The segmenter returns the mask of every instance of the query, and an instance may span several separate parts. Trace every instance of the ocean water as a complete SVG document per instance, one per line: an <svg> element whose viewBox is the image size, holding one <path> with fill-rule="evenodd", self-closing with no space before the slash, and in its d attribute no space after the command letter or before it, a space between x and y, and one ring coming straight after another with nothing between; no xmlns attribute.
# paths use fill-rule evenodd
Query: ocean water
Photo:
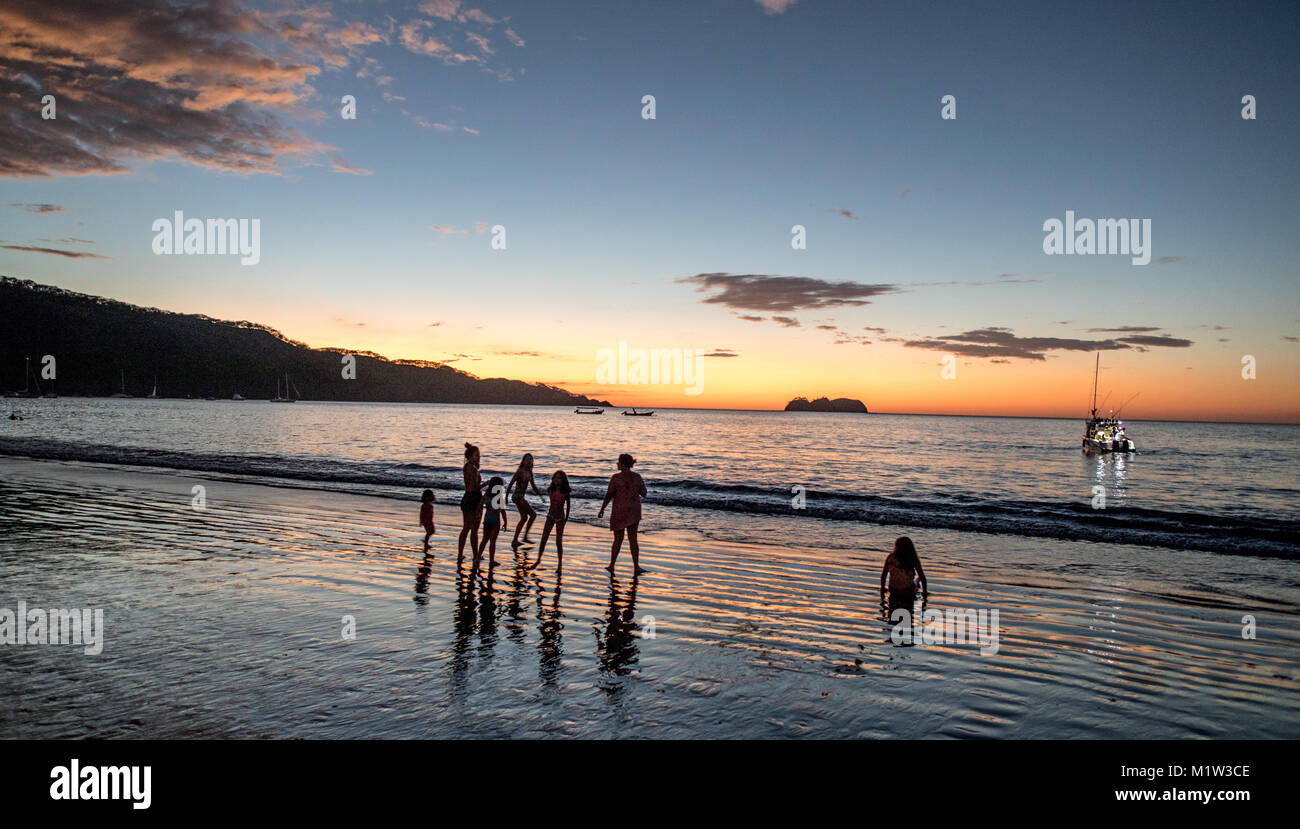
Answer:
<svg viewBox="0 0 1300 829"><path fill-rule="evenodd" d="M509 477L524 452L534 454L540 490L556 468L567 471L579 502L601 498L619 452L632 452L650 489L645 527L684 527L729 540L795 544L816 518L829 546L844 547L874 524L1294 558L1300 551L1300 426L1128 421L1139 453L1088 458L1079 450L1082 420L685 410L661 410L651 418L576 415L568 408L441 405L44 399L15 402L25 420L0 420L0 453L173 468L403 498L430 486L445 500L459 492L463 442L471 441L482 449L484 473Z"/></svg>

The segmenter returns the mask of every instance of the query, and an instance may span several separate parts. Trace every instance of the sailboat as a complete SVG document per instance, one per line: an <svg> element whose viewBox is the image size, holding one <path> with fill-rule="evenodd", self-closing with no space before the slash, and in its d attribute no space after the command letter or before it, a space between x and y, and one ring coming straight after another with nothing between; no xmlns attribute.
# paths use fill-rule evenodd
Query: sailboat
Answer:
<svg viewBox="0 0 1300 829"><path fill-rule="evenodd" d="M148 399L157 399L159 398L157 386L157 377L155 373L155 379L152 391L147 396Z"/></svg>
<svg viewBox="0 0 1300 829"><path fill-rule="evenodd" d="M110 396L112 398L129 398L133 396L128 394L125 391L124 369L121 372L121 391Z"/></svg>
<svg viewBox="0 0 1300 829"><path fill-rule="evenodd" d="M1094 376L1094 386L1092 407L1090 417L1086 422L1082 442L1082 451L1087 454L1131 453L1136 451L1135 443L1128 437L1123 422L1113 410L1106 418L1098 415L1096 398L1099 373L1099 361L1100 357L1098 353Z"/></svg>
<svg viewBox="0 0 1300 829"><path fill-rule="evenodd" d="M25 364L24 387L23 391L13 391L4 396L14 398L36 398L41 396L39 389L39 382L36 383L38 387L36 391L31 390L31 381L33 374L30 368L30 358L25 358Z"/></svg>
<svg viewBox="0 0 1300 829"><path fill-rule="evenodd" d="M291 384L287 372L284 381L284 393L286 396L281 397L281 393L279 380L277 380L277 391L276 396L269 401L275 403L291 403L296 402L297 396L297 390L294 386L294 397L288 397Z"/></svg>

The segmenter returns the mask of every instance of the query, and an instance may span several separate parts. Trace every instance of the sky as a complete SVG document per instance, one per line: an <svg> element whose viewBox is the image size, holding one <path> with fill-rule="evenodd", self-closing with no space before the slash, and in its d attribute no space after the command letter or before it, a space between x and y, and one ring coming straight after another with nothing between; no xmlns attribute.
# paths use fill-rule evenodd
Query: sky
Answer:
<svg viewBox="0 0 1300 829"><path fill-rule="evenodd" d="M559 2L175 3L8 0L0 12L0 274L154 307L266 324L301 342L446 363L477 375L550 383L623 406L779 409L794 396L860 398L872 411L1083 417L1099 352L1101 394L1130 418L1300 422L1300 269L1296 252L1300 131L1300 6L1282 4L855 2L796 0L631 3ZM251 266L232 255L156 255L154 223L180 210L188 218L257 218L261 258ZM1150 220L1149 265L1123 255L1048 255L1045 222L1075 218ZM697 368L697 383L618 384L597 371L624 342L628 349L681 349ZM1254 118L1242 118L1244 95L1254 96ZM344 118L344 95L355 98L355 118Z"/></svg>

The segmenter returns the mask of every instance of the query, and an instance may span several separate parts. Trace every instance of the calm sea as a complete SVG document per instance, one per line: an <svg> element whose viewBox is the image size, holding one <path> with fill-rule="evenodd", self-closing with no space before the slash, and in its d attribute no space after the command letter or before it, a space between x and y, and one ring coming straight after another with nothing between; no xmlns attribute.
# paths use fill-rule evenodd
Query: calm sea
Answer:
<svg viewBox="0 0 1300 829"><path fill-rule="evenodd" d="M430 486L444 502L458 491L464 441L481 446L485 473L510 476L524 451L533 453L541 490L555 469L566 469L581 501L600 498L619 452L633 452L650 491L646 528L677 526L739 541L798 543L815 519L825 545L848 546L870 525L890 525L1292 558L1300 554L1300 426L1129 421L1138 454L1088 458L1079 449L1082 420L687 410L660 410L651 418L576 415L568 408L449 405L44 399L14 403L25 420L0 420L0 453L162 467L406 498Z"/></svg>

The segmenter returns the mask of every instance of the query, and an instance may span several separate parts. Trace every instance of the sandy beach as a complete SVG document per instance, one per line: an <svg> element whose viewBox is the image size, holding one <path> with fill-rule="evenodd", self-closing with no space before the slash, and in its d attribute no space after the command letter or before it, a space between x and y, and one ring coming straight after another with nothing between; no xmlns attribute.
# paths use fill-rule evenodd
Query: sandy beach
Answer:
<svg viewBox="0 0 1300 829"><path fill-rule="evenodd" d="M13 703L0 714L3 737L278 737L282 738L449 737L717 738L970 737L1300 737L1300 683L1293 658L1300 636L1293 590L1265 596L1249 588L1249 574L1291 563L1241 558L1242 585L1153 584L1141 576L1143 548L938 531L913 532L930 578L930 608L999 609L998 652L983 656L976 645L896 645L881 615L876 589L880 565L899 528L871 527L859 552L744 544L684 531L647 531L642 540L647 574L633 581L625 552L616 579L606 573L609 533L576 508L561 574L551 547L539 569L527 571L503 543L491 579L457 576L455 543L459 520L452 493L439 492L438 531L428 557L421 555L417 492L407 502L159 470L0 458L0 607L84 607L104 610L105 644L97 657L66 646L5 646L0 688ZM1191 574L1213 554L1160 550ZM1242 640L1244 614L1257 618L1258 639ZM205 509L191 507L195 485L205 486ZM342 636L348 616L355 618L355 639Z"/></svg>

